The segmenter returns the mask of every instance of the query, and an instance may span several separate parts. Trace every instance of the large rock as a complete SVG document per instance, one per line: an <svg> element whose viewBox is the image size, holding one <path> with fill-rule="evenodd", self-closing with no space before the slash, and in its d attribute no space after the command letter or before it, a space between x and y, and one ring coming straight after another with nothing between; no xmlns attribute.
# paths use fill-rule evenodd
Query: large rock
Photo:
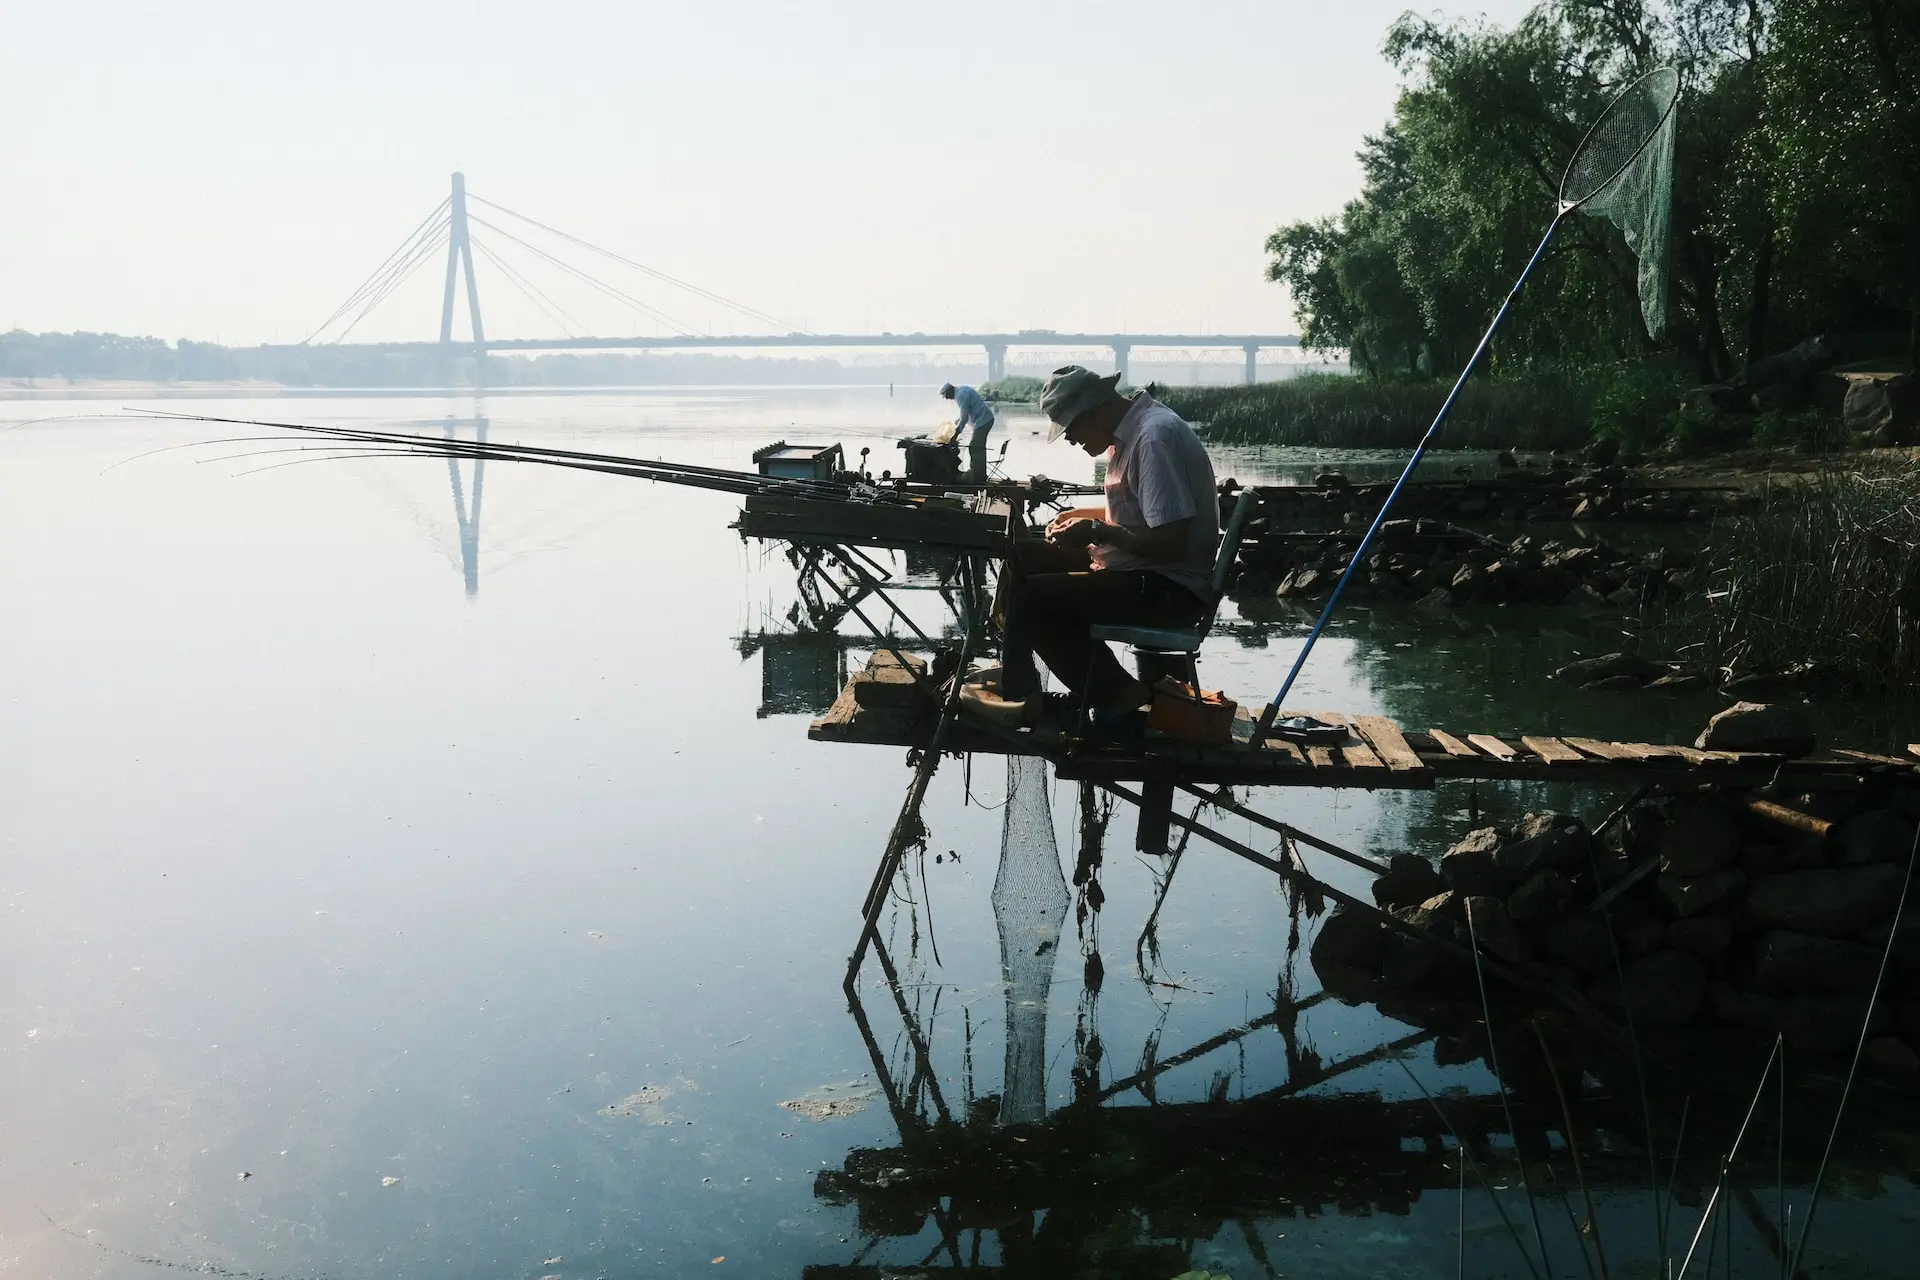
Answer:
<svg viewBox="0 0 1920 1280"><path fill-rule="evenodd" d="M1509 834L1509 838L1495 853L1495 864L1511 883L1517 883L1545 869L1584 870L1590 854L1590 838L1582 820L1568 815L1548 812L1527 814Z"/></svg>
<svg viewBox="0 0 1920 1280"><path fill-rule="evenodd" d="M1847 936L1893 914L1904 870L1885 863L1857 867L1806 870L1758 877L1748 890L1747 909L1754 922L1762 926L1830 937Z"/></svg>
<svg viewBox="0 0 1920 1280"><path fill-rule="evenodd" d="M1884 446L1910 444L1920 423L1920 392L1911 376L1901 374L1888 376L1861 376L1850 378L1842 407L1843 422L1848 432L1867 438L1868 443Z"/></svg>
<svg viewBox="0 0 1920 1280"><path fill-rule="evenodd" d="M1707 984L1705 971L1698 959L1674 949L1656 951L1627 963L1619 972L1604 972L1590 985L1588 995L1598 1004L1614 1013L1629 1014L1637 1021L1670 1024L1690 1022L1700 1013L1705 1001Z"/></svg>
<svg viewBox="0 0 1920 1280"><path fill-rule="evenodd" d="M1536 873L1517 888L1508 900L1507 911L1515 923L1531 927L1545 924L1565 913L1573 901L1574 885L1564 874L1549 867Z"/></svg>
<svg viewBox="0 0 1920 1280"><path fill-rule="evenodd" d="M1396 853L1390 857L1388 871L1376 878L1371 887L1375 902L1385 908L1420 904L1448 887L1439 872L1428 859L1411 853Z"/></svg>
<svg viewBox="0 0 1920 1280"><path fill-rule="evenodd" d="M1741 839L1738 823L1725 805L1711 798L1699 797L1676 802L1670 810L1658 844L1663 872L1684 877L1698 876L1728 867L1739 858Z"/></svg>
<svg viewBox="0 0 1920 1280"><path fill-rule="evenodd" d="M1604 842L1622 855L1631 863L1637 865L1647 857L1659 851L1661 834L1665 825L1665 817L1660 807L1649 800L1634 805L1614 824L1605 833Z"/></svg>
<svg viewBox="0 0 1920 1280"><path fill-rule="evenodd" d="M1907 820L1889 809L1874 809L1858 814L1835 827L1829 836L1837 861L1843 865L1889 863L1904 866L1913 854L1914 830Z"/></svg>
<svg viewBox="0 0 1920 1280"><path fill-rule="evenodd" d="M1904 1076L1920 1071L1920 1056L1904 1042L1891 1036L1882 1036L1869 1041L1863 1048L1862 1061L1868 1068L1882 1074Z"/></svg>
<svg viewBox="0 0 1920 1280"><path fill-rule="evenodd" d="M1697 749L1774 753L1794 757L1810 754L1818 744L1814 729L1805 711L1796 705L1738 702L1713 716L1696 741Z"/></svg>
<svg viewBox="0 0 1920 1280"><path fill-rule="evenodd" d="M1541 940L1542 949L1548 956L1566 963L1584 976L1593 975L1611 967L1614 959L1613 946L1604 922L1585 911L1577 911L1543 929Z"/></svg>
<svg viewBox="0 0 1920 1280"><path fill-rule="evenodd" d="M1381 972L1385 982L1397 987L1414 988L1430 985L1450 975L1458 964L1458 957L1447 948L1425 938L1409 936L1398 930L1387 930L1385 938ZM1456 929L1464 933L1463 928L1447 918L1423 908L1400 908L1392 913L1395 917L1434 937L1457 941Z"/></svg>
<svg viewBox="0 0 1920 1280"><path fill-rule="evenodd" d="M1754 950L1754 984L1762 993L1775 996L1790 996L1823 992L1864 992L1871 989L1879 968L1880 954L1867 947L1854 943L1784 930L1773 930L1762 936Z"/></svg>
<svg viewBox="0 0 1920 1280"><path fill-rule="evenodd" d="M1637 683L1643 683L1665 673L1667 668L1639 656L1622 652L1617 652L1590 658L1579 659L1553 671L1554 679L1583 686L1601 680L1624 676L1632 678Z"/></svg>
<svg viewBox="0 0 1920 1280"><path fill-rule="evenodd" d="M1734 379L1735 388L1751 395L1771 386L1784 385L1804 386L1815 374L1833 364L1839 356L1834 341L1826 335L1818 335L1805 340L1786 351L1765 357L1746 366Z"/></svg>
<svg viewBox="0 0 1920 1280"><path fill-rule="evenodd" d="M1531 957L1531 948L1498 898L1488 897L1470 897L1465 900L1466 915L1470 928L1470 940L1475 941L1482 952L1513 964L1523 963Z"/></svg>
<svg viewBox="0 0 1920 1280"><path fill-rule="evenodd" d="M1858 1044L1868 1013L1869 999L1867 995L1820 994L1800 996L1780 1001L1779 1029L1785 1033L1790 1047L1818 1053L1836 1054L1852 1050ZM1891 1016L1884 1003L1873 1006L1873 1031L1891 1026Z"/></svg>
<svg viewBox="0 0 1920 1280"><path fill-rule="evenodd" d="M1642 911L1626 910L1617 912L1612 924L1613 939L1623 957L1630 959L1667 948L1670 943L1668 925Z"/></svg>
<svg viewBox="0 0 1920 1280"><path fill-rule="evenodd" d="M1500 844L1499 832L1494 828L1488 827L1472 831L1441 858L1440 873L1450 887L1463 895L1503 896L1511 882L1508 874L1496 865L1495 856Z"/></svg>
<svg viewBox="0 0 1920 1280"><path fill-rule="evenodd" d="M1378 972L1382 963L1385 943L1385 929L1374 915L1339 903L1323 922L1310 948L1311 961L1317 969L1329 965Z"/></svg>
<svg viewBox="0 0 1920 1280"><path fill-rule="evenodd" d="M1744 871L1732 868L1694 876L1680 876L1664 872L1658 878L1659 889L1677 915L1683 918L1699 914L1738 895L1749 883Z"/></svg>
<svg viewBox="0 0 1920 1280"><path fill-rule="evenodd" d="M1710 962L1716 961L1729 950L1735 932L1732 922L1723 916L1704 915L1674 920L1668 927L1669 937L1674 947Z"/></svg>
<svg viewBox="0 0 1920 1280"><path fill-rule="evenodd" d="M1741 990L1724 983L1714 983L1709 986L1708 1003L1710 1012L1717 1019L1772 1033L1780 1030L1783 1018L1781 1003L1769 997Z"/></svg>

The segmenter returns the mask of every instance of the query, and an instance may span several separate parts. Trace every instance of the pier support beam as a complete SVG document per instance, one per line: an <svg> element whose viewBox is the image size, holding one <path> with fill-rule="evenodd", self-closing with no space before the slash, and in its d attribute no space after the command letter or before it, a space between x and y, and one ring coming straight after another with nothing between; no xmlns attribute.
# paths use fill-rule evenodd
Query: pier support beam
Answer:
<svg viewBox="0 0 1920 1280"><path fill-rule="evenodd" d="M1008 344L1002 343L986 343L985 347L987 358L987 381L991 384L1005 379L1005 358Z"/></svg>
<svg viewBox="0 0 1920 1280"><path fill-rule="evenodd" d="M1128 365L1131 348L1130 344L1116 342L1113 346L1115 367L1120 376L1120 384L1129 384L1129 374Z"/></svg>
<svg viewBox="0 0 1920 1280"><path fill-rule="evenodd" d="M1257 359L1259 348L1256 344L1248 344L1243 347L1245 358L1245 384L1249 386L1255 385L1257 378Z"/></svg>

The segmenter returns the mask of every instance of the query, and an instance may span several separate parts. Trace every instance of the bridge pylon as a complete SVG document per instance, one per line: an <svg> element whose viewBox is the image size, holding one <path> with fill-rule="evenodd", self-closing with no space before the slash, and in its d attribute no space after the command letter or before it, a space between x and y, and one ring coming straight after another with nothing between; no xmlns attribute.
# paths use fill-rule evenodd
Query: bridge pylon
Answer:
<svg viewBox="0 0 1920 1280"><path fill-rule="evenodd" d="M443 348L451 346L457 271L463 264L472 342L477 352L485 341L485 337L476 285L471 243L469 234L464 173L454 172L451 179L449 246L439 341Z"/></svg>

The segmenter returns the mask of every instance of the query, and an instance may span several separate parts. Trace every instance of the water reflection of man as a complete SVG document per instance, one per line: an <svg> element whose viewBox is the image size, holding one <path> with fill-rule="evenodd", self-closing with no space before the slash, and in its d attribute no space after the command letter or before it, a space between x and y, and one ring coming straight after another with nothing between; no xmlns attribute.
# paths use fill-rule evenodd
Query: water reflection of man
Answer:
<svg viewBox="0 0 1920 1280"><path fill-rule="evenodd" d="M1210 608L1209 579L1220 529L1213 468L1200 439L1178 415L1143 392L1126 397L1116 390L1119 374L1102 377L1078 365L1052 372L1041 390L1040 407L1052 424L1048 440L1064 436L1091 456L1106 455L1106 507L1069 510L1049 524L1044 541L1020 539L1008 564L1002 692L1007 699L1034 701L1040 685L1034 655L1073 693L1097 708L1123 710L1142 707L1150 695L1145 684L1124 668L1107 645L1090 638L1095 623L1186 628L1197 623Z"/></svg>
<svg viewBox="0 0 1920 1280"><path fill-rule="evenodd" d="M972 430L968 441L970 481L983 484L987 478L986 452L988 437L996 422L994 411L983 396L972 386L956 386L948 381L940 388L941 397L956 401L960 413L953 427L956 434Z"/></svg>

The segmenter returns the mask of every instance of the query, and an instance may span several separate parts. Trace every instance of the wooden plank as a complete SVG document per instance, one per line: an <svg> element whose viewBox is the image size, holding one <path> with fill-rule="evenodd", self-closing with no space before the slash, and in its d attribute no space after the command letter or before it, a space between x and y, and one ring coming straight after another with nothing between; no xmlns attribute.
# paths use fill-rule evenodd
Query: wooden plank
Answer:
<svg viewBox="0 0 1920 1280"><path fill-rule="evenodd" d="M1514 749L1495 737L1482 734L1470 734L1466 740L1485 754L1499 760L1503 763L1512 763L1518 754Z"/></svg>
<svg viewBox="0 0 1920 1280"><path fill-rule="evenodd" d="M1599 760L1629 762L1644 758L1642 754L1627 744L1612 743L1580 737L1567 737L1562 740L1579 751Z"/></svg>
<svg viewBox="0 0 1920 1280"><path fill-rule="evenodd" d="M1353 744L1342 748L1346 764L1351 767L1370 770L1383 770L1387 767L1371 748L1363 744Z"/></svg>
<svg viewBox="0 0 1920 1280"><path fill-rule="evenodd" d="M1585 759L1580 753L1556 738L1541 736L1526 735L1521 738L1523 746L1537 755L1548 764L1559 764L1582 763Z"/></svg>
<svg viewBox="0 0 1920 1280"><path fill-rule="evenodd" d="M1437 729L1431 729L1427 732L1449 756L1463 758L1475 758L1477 754L1473 748L1447 732Z"/></svg>
<svg viewBox="0 0 1920 1280"><path fill-rule="evenodd" d="M1907 751L1916 757L1920 757L1920 743L1912 743L1907 745Z"/></svg>
<svg viewBox="0 0 1920 1280"><path fill-rule="evenodd" d="M1339 744L1344 747L1362 740L1354 728L1352 718L1342 712L1322 710L1311 710L1305 714L1328 724L1337 725L1346 729L1348 736L1348 742Z"/></svg>
<svg viewBox="0 0 1920 1280"><path fill-rule="evenodd" d="M1912 762L1901 758L1870 752L1841 748L1837 748L1834 753L1865 761L1907 769L1912 767Z"/></svg>
<svg viewBox="0 0 1920 1280"><path fill-rule="evenodd" d="M1292 764L1304 766L1308 763L1297 745L1280 739L1269 739L1264 742L1263 747L1267 751L1282 755Z"/></svg>
<svg viewBox="0 0 1920 1280"><path fill-rule="evenodd" d="M1427 767L1419 758L1393 721L1385 717L1362 716L1354 718L1354 726L1375 753L1390 770L1398 772L1424 771Z"/></svg>
<svg viewBox="0 0 1920 1280"><path fill-rule="evenodd" d="M1621 744L1642 754L1643 758L1651 762L1682 763L1686 762L1685 749L1667 745L1636 742Z"/></svg>
<svg viewBox="0 0 1920 1280"><path fill-rule="evenodd" d="M1307 750L1307 755L1313 767L1318 768L1333 768L1338 766L1334 757L1333 749L1325 747L1309 746Z"/></svg>

